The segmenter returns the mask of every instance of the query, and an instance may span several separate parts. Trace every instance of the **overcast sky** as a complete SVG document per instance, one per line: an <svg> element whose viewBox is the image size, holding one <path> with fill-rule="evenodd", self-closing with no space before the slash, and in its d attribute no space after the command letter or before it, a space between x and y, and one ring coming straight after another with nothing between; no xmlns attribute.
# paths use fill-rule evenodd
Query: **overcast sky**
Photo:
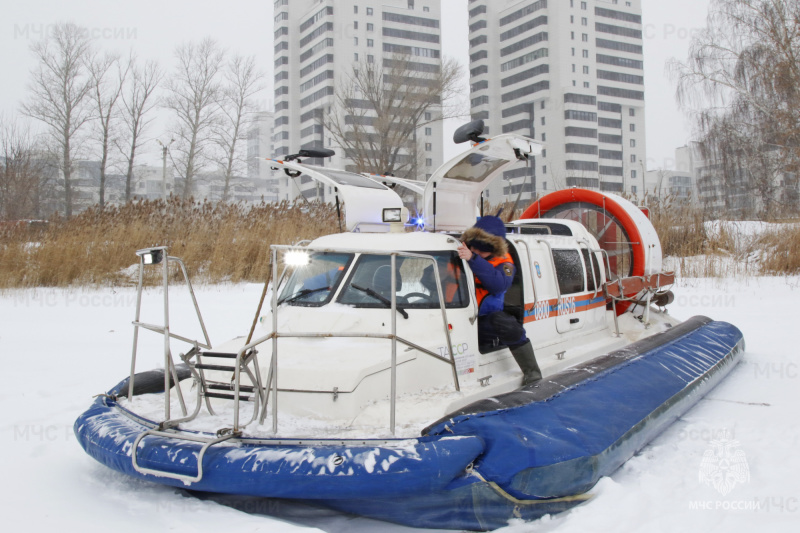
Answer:
<svg viewBox="0 0 800 533"><path fill-rule="evenodd" d="M103 48L125 52L132 49L143 59L158 59L166 69L172 65L174 47L182 42L197 41L211 35L228 49L247 55L255 54L262 69L266 72L269 85L259 103L265 109L271 107L273 58L273 0L169 0L142 0L121 2L116 0L2 0L0 31L0 110L7 115L17 112L27 93L26 88L34 61L29 49L30 43L41 37L44 28L60 21L71 21L89 28ZM665 72L665 62L672 57L684 59L693 33L704 27L709 0L643 0L646 122L648 169L673 168L674 150L690 141L691 127L675 103L673 86ZM442 0L444 54L455 57L468 69L467 16L467 0ZM446 128L445 160L463 150L450 143L450 134L456 125ZM149 135L159 136L164 125L156 124ZM156 161L156 147L150 146L148 158ZM465 97L468 89L465 77Z"/></svg>

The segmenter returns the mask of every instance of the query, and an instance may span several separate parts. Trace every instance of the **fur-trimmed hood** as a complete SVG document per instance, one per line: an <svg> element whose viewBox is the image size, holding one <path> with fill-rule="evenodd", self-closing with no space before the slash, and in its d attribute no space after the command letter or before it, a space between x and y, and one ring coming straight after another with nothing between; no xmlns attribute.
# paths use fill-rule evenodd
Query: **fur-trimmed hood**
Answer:
<svg viewBox="0 0 800 533"><path fill-rule="evenodd" d="M463 242L469 247L471 242L477 249L485 251L490 251L494 256L501 257L508 253L508 247L505 238L490 233L482 229L473 226L464 232L460 239Z"/></svg>

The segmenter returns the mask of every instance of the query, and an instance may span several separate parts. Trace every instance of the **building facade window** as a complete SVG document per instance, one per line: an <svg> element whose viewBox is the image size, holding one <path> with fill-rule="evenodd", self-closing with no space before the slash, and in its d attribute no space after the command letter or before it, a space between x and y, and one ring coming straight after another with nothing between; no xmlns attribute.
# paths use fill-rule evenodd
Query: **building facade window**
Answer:
<svg viewBox="0 0 800 533"><path fill-rule="evenodd" d="M643 70L643 61L639 60L614 56L603 54L597 54L596 57L597 63L599 63L628 68Z"/></svg>
<svg viewBox="0 0 800 533"><path fill-rule="evenodd" d="M570 120L576 120L593 122L597 122L597 114L593 112L586 111L570 110L565 110L565 119Z"/></svg>
<svg viewBox="0 0 800 533"><path fill-rule="evenodd" d="M624 43L610 40L601 39L597 38L596 41L596 46L599 48L604 48L614 50L627 52L642 55L643 50L641 45L636 45L628 43Z"/></svg>
<svg viewBox="0 0 800 533"><path fill-rule="evenodd" d="M540 32L501 49L501 57L526 49L539 42L548 40L548 32ZM484 57L488 57L487 53Z"/></svg>
<svg viewBox="0 0 800 533"><path fill-rule="evenodd" d="M597 104L595 96L589 95L585 95L573 93L564 93L564 103L574 103L593 106ZM603 110L602 107L599 109Z"/></svg>
<svg viewBox="0 0 800 533"><path fill-rule="evenodd" d="M600 127L604 127L618 129L622 128L622 120L601 117L598 121Z"/></svg>
<svg viewBox="0 0 800 533"><path fill-rule="evenodd" d="M501 42L515 37L541 25L547 24L548 18L545 16L540 16L500 34L500 40Z"/></svg>
<svg viewBox="0 0 800 533"><path fill-rule="evenodd" d="M603 79L615 81L632 84L643 85L643 76L614 72L601 70L597 70L597 76L599 79Z"/></svg>

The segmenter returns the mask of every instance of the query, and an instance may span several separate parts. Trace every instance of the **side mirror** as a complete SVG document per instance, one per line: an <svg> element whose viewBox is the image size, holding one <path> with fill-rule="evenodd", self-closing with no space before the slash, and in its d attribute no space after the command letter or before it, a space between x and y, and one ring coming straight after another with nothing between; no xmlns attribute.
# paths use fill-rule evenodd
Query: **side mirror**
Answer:
<svg viewBox="0 0 800 533"><path fill-rule="evenodd" d="M335 151L328 149L322 148L320 149L305 149L301 150L297 155L299 157L305 157L318 158L331 157L335 155Z"/></svg>
<svg viewBox="0 0 800 533"><path fill-rule="evenodd" d="M321 148L319 149L302 149L297 154L287 155L284 159L284 161L296 161L300 163L300 158L318 158L331 157L335 155L334 151L329 149ZM284 168L285 174L293 178L300 176L302 172Z"/></svg>
<svg viewBox="0 0 800 533"><path fill-rule="evenodd" d="M453 135L453 140L456 144L460 144L469 141L477 143L487 140L479 136L484 132L484 121L480 119L478 120L472 121L458 128Z"/></svg>

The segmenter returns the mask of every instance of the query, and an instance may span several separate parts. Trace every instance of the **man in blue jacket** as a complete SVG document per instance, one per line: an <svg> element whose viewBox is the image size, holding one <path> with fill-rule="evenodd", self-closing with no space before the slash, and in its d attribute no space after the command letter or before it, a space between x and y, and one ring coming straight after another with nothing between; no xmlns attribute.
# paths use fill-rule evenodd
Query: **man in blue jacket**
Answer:
<svg viewBox="0 0 800 533"><path fill-rule="evenodd" d="M512 316L504 312L504 303L505 295L512 283L516 269L508 250L505 226L498 216L484 216L479 219L474 226L465 231L461 238L462 243L458 249L459 257L467 261L475 277L476 295L478 306L478 336L480 346L492 346L507 345L524 374L523 384L528 385L541 379L541 372L535 358L534 351L522 325Z"/></svg>

